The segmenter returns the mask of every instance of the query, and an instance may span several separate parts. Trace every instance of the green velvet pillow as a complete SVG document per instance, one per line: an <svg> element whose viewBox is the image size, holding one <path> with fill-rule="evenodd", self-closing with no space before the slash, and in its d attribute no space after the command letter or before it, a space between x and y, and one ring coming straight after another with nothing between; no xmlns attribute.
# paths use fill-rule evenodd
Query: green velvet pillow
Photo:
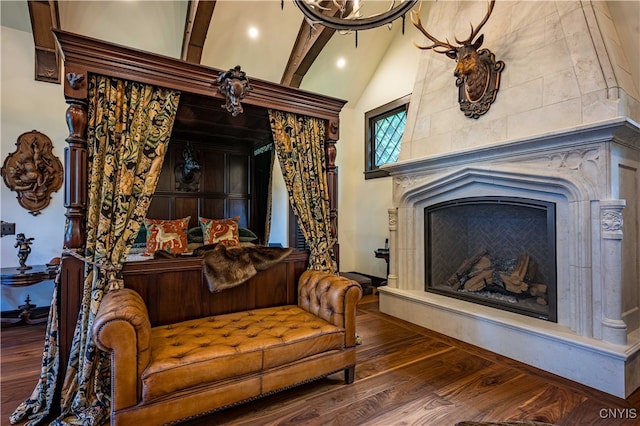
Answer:
<svg viewBox="0 0 640 426"><path fill-rule="evenodd" d="M144 224L143 223L140 227L139 231L134 242L132 246L132 248L138 248L142 247L142 248L146 247L147 232L146 228Z"/></svg>
<svg viewBox="0 0 640 426"><path fill-rule="evenodd" d="M254 241L258 239L257 235L255 234L250 230L249 229L240 227L238 230L239 234L239 241L242 242L250 242Z"/></svg>
<svg viewBox="0 0 640 426"><path fill-rule="evenodd" d="M194 227L189 229L187 232L188 243L203 243L203 234L202 229L199 225L198 227Z"/></svg>

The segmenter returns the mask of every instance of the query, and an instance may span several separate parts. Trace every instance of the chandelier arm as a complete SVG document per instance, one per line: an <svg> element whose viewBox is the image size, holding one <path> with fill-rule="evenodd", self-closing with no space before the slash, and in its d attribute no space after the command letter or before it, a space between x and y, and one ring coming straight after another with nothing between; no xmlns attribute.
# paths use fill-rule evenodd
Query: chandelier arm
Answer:
<svg viewBox="0 0 640 426"><path fill-rule="evenodd" d="M407 0L394 7L390 8L387 12L368 17L347 19L325 15L318 11L313 9L305 0L293 0L294 4L298 7L306 18L312 22L317 23L332 29L346 31L359 31L378 27L389 23L403 16L416 4L418 0Z"/></svg>

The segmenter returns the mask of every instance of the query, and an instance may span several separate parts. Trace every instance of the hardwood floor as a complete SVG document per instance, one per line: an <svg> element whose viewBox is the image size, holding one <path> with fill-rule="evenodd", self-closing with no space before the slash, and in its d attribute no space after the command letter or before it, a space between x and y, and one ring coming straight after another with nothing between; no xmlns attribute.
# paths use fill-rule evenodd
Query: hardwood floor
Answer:
<svg viewBox="0 0 640 426"><path fill-rule="evenodd" d="M593 425L629 426L640 424L640 390L625 400L617 398L478 348L380 313L376 296L368 295L360 302L358 312L358 333L363 341L357 352L356 381L351 385L344 385L342 373L180 424L184 426L241 425L407 425L449 426L464 420L508 421L527 420L551 423L560 426ZM9 424L8 417L16 406L32 392L38 375L44 325L1 330L2 425Z"/></svg>

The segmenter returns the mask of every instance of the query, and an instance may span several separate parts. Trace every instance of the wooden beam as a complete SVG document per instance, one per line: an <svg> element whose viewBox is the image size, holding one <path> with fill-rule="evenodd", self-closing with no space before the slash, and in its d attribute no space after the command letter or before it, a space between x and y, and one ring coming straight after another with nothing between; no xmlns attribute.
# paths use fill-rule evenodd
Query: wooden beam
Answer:
<svg viewBox="0 0 640 426"><path fill-rule="evenodd" d="M302 23L280 83L292 87L298 88L309 69L322 50L334 34L335 30L323 26L319 24L312 25L305 19ZM353 6L353 2L347 3L345 10L340 11L336 3L325 0L320 2L323 7L327 8L326 14L336 16L339 14L349 14Z"/></svg>
<svg viewBox="0 0 640 426"><path fill-rule="evenodd" d="M35 80L60 84L60 59L52 29L59 29L60 23L58 4L57 0L51 0L47 1L27 1L28 5L35 48Z"/></svg>
<svg viewBox="0 0 640 426"><path fill-rule="evenodd" d="M336 31L318 24L312 27L306 20L303 20L280 83L292 87L299 87L304 77L317 57Z"/></svg>
<svg viewBox="0 0 640 426"><path fill-rule="evenodd" d="M189 62L198 64L200 63L204 44L216 3L216 0L190 0L187 13L181 58Z"/></svg>

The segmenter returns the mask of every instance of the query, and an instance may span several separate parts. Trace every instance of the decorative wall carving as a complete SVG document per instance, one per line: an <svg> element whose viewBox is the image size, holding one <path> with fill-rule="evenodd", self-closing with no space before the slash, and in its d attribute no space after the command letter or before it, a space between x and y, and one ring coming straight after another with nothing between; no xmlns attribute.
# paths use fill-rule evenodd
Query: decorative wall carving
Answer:
<svg viewBox="0 0 640 426"><path fill-rule="evenodd" d="M49 205L51 193L58 191L62 185L63 177L62 162L52 153L53 145L48 136L34 130L20 135L16 143L17 149L5 159L1 172L4 181L8 188L18 193L17 197L19 204L33 215L38 215L40 211Z"/></svg>
<svg viewBox="0 0 640 426"><path fill-rule="evenodd" d="M602 230L606 232L617 232L623 230L623 217L621 211L613 210L603 210L601 214L601 222Z"/></svg>
<svg viewBox="0 0 640 426"><path fill-rule="evenodd" d="M240 102L248 93L252 88L247 77L245 72L240 69L242 68L238 65L233 68L225 72L221 72L218 78L218 89L221 94L225 96L226 102L222 106L235 117L244 111Z"/></svg>

